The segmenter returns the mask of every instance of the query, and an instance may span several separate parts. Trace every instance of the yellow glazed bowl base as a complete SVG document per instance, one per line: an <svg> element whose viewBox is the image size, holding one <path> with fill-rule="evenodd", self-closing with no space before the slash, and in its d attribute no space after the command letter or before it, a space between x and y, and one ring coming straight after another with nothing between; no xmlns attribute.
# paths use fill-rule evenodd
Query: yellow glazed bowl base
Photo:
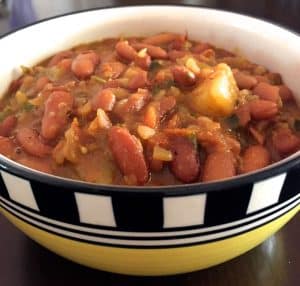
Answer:
<svg viewBox="0 0 300 286"><path fill-rule="evenodd" d="M159 249L130 249L97 245L76 241L58 236L32 226L22 221L1 208L2 213L16 226L27 235L38 243L57 254L80 264L101 270L123 274L136 275L169 275L190 272L210 267L219 264L235 257L245 252L258 245L288 222L300 209L300 205L277 219L260 227L246 233L222 240L193 246Z"/></svg>

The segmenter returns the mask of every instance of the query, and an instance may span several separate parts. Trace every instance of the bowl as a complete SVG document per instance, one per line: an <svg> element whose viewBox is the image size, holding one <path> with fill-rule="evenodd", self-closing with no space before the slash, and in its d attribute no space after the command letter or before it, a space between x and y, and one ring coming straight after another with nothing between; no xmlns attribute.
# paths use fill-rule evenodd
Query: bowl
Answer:
<svg viewBox="0 0 300 286"><path fill-rule="evenodd" d="M112 272L137 275L166 275L194 271L224 262L249 250L264 241L297 214L300 208L299 180L300 172L300 159L299 152L260 171L217 182L158 187L135 187L99 185L70 180L41 173L20 165L0 155L0 211L18 228L38 243L61 256L90 267ZM0 93L4 92L10 81L20 75L19 64L31 66L57 52L85 42L123 35L147 35L165 31L183 33L187 31L191 39L200 39L232 51L237 51L253 61L281 73L286 84L294 91L296 98L300 100L300 83L298 79L300 63L299 36L278 26L248 16L205 8L170 6L136 6L88 11L66 15L40 22L4 36L0 41L0 74L2 81Z"/></svg>

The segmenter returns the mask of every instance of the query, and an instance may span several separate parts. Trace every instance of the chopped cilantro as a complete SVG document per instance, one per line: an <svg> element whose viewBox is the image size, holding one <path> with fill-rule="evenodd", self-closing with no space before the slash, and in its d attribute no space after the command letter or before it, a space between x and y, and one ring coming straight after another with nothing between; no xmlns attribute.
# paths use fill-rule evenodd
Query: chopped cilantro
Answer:
<svg viewBox="0 0 300 286"><path fill-rule="evenodd" d="M33 110L34 106L34 105L28 102L25 102L23 106L23 110L27 112L29 112Z"/></svg>
<svg viewBox="0 0 300 286"><path fill-rule="evenodd" d="M152 87L152 92L153 94L157 94L161 89L168 89L176 84L174 82L173 80L167 80L163 82L162 83L156 84Z"/></svg>
<svg viewBox="0 0 300 286"><path fill-rule="evenodd" d="M155 60L153 60L150 65L149 67L149 71L151 72L155 72L156 71L160 68L162 67L162 66L159 61Z"/></svg>
<svg viewBox="0 0 300 286"><path fill-rule="evenodd" d="M239 121L238 117L234 114L229 117L225 119L226 124L228 125L230 129L237 129L239 126Z"/></svg>
<svg viewBox="0 0 300 286"><path fill-rule="evenodd" d="M9 107L7 107L3 109L0 113L0 122L2 122L7 116L11 114L11 108Z"/></svg>
<svg viewBox="0 0 300 286"><path fill-rule="evenodd" d="M157 94L160 90L161 89L159 85L154 85L152 88L152 92L153 94Z"/></svg>
<svg viewBox="0 0 300 286"><path fill-rule="evenodd" d="M104 83L108 82L104 79L98 76L93 75L91 78L91 79L96 81L100 83Z"/></svg>
<svg viewBox="0 0 300 286"><path fill-rule="evenodd" d="M32 74L33 73L33 69L32 68L21 65L20 67L24 75L25 74Z"/></svg>
<svg viewBox="0 0 300 286"><path fill-rule="evenodd" d="M196 133L192 132L194 133L189 134L187 138L190 140L193 145L196 150L198 146L197 142L197 138Z"/></svg>

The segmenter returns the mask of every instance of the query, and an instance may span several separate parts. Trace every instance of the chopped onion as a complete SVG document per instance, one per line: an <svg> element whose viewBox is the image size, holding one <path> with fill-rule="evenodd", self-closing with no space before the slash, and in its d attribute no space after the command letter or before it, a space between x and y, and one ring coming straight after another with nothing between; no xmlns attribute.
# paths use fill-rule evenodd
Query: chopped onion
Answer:
<svg viewBox="0 0 300 286"><path fill-rule="evenodd" d="M18 104L18 105L22 105L27 101L27 97L25 93L20 91L17 91L15 95L16 100Z"/></svg>
<svg viewBox="0 0 300 286"><path fill-rule="evenodd" d="M142 58L144 58L147 54L147 48L143 48L145 49L141 49L138 53L138 56Z"/></svg>
<svg viewBox="0 0 300 286"><path fill-rule="evenodd" d="M153 159L163 161L172 161L173 159L173 155L171 151L163 148L157 145L156 145L153 150Z"/></svg>
<svg viewBox="0 0 300 286"><path fill-rule="evenodd" d="M142 139L146 140L153 136L155 134L155 130L147 126L143 125L140 125L137 127L137 131L139 135Z"/></svg>
<svg viewBox="0 0 300 286"><path fill-rule="evenodd" d="M97 114L98 124L101 130L102 129L107 129L111 127L112 125L112 124L109 118L104 110L100 108L97 109Z"/></svg>
<svg viewBox="0 0 300 286"><path fill-rule="evenodd" d="M199 74L200 72L200 68L197 63L195 59L191 57L187 59L185 65L189 70L196 74Z"/></svg>

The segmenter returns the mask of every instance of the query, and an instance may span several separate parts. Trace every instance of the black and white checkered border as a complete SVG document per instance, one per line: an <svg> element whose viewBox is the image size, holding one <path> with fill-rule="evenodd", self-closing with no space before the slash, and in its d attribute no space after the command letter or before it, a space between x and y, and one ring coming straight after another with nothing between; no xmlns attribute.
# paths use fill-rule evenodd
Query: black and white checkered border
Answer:
<svg viewBox="0 0 300 286"><path fill-rule="evenodd" d="M280 204L298 195L299 191L298 185L300 169L293 169L288 174L284 173L256 183L243 185L237 188L183 196L166 196L158 191L157 194L140 193L119 193L104 195L82 192L64 188L54 188L53 186L20 178L5 171L0 171L0 195L4 200L31 212L56 221L92 228L119 231L142 232L162 232L192 229L199 229L212 226L216 226L237 221L249 217L264 210Z"/></svg>

